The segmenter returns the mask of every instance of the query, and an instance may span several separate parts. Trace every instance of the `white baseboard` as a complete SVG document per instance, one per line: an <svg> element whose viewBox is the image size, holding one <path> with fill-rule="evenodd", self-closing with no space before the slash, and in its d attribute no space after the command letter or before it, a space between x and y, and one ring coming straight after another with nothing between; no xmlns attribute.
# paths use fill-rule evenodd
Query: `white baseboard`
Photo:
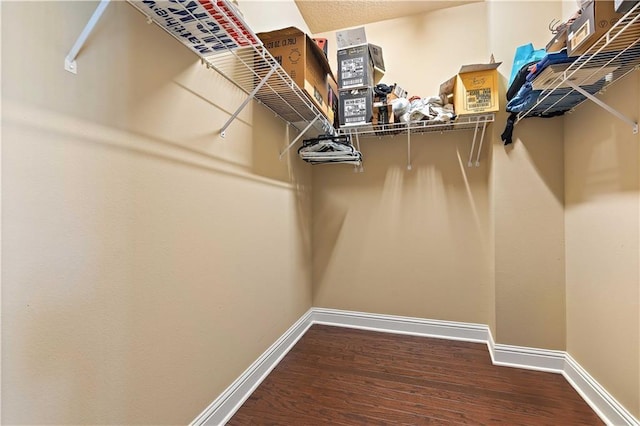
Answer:
<svg viewBox="0 0 640 426"><path fill-rule="evenodd" d="M562 373L565 365L565 352L561 351L549 350L499 344L494 344L492 360L494 365L511 367L556 373Z"/></svg>
<svg viewBox="0 0 640 426"><path fill-rule="evenodd" d="M636 419L614 398L573 359L570 354L566 353L565 360L565 367L563 373L565 378L600 417L609 425L622 425L639 426L640 422Z"/></svg>
<svg viewBox="0 0 640 426"><path fill-rule="evenodd" d="M237 379L196 418L191 422L192 426L199 425L222 425L226 423L267 376L305 333L311 325L312 309L306 313L272 345Z"/></svg>
<svg viewBox="0 0 640 426"><path fill-rule="evenodd" d="M600 385L566 352L507 345L495 343L489 327L481 324L445 321L358 312L321 308L311 308L225 391L191 423L192 426L209 425L221 425L226 423L286 354L313 324L320 324L400 334L405 334L482 343L486 343L494 365L528 369L562 374L567 380L603 420L607 424L616 426L621 425L640 426L639 422Z"/></svg>
<svg viewBox="0 0 640 426"><path fill-rule="evenodd" d="M322 324L345 327L392 333L413 335L483 343L487 341L489 330L488 326L480 324L423 319L419 318L357 312L322 308L312 308L312 319L314 324Z"/></svg>

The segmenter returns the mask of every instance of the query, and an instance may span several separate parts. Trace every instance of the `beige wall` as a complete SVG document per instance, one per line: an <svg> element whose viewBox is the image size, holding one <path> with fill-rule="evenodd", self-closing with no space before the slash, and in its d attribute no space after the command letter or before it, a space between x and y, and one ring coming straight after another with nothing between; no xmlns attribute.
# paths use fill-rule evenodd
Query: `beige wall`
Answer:
<svg viewBox="0 0 640 426"><path fill-rule="evenodd" d="M640 153L637 135L632 135L628 126L589 102L567 118L525 120L516 127L514 145L504 148L499 138L507 114L499 113L479 170L463 167L469 138L461 134L412 138L413 171L406 171L406 143L404 138L362 140L366 172L359 174L346 167L316 167L313 171L314 305L356 310L489 323L498 343L566 350L638 418L640 407ZM369 39L383 47L388 70L384 81L397 82L414 94L431 94L445 74L466 62L481 61L491 52L505 64L500 68L504 93L515 47L531 41L539 48L548 42L547 22L568 16L576 6L549 2L508 2L496 1L366 26ZM638 95L638 74L634 74L605 93L604 99L634 119L639 115ZM455 44L462 38L451 38L451 50L442 49L434 34L452 35L443 22L466 22L472 45ZM401 39L420 39L425 58L438 58L437 65L415 59L416 45L404 48Z"/></svg>
<svg viewBox="0 0 640 426"><path fill-rule="evenodd" d="M449 320L488 323L492 315L493 292L489 278L488 177L486 144L481 158L482 168L466 168L473 132L415 135L411 138L412 171L407 171L407 137L361 139L361 148L364 158L364 173L354 173L350 166L319 166L313 168L313 249L314 305L318 306ZM413 95L430 96L438 93L439 84L457 72L462 62L472 63L488 59L485 22L486 6L482 4L473 5L372 24L366 27L368 40L383 47L387 69L384 82L397 83ZM321 34L329 39L330 57L335 62L335 33ZM461 37L452 22L458 23L477 37Z"/></svg>
<svg viewBox="0 0 640 426"><path fill-rule="evenodd" d="M112 2L79 56L77 76L64 71L62 61L97 4L87 2L3 2L2 7L2 217L2 424L185 424L191 421L311 306L310 229L310 170L294 157L278 162L278 152L287 142L284 125L254 103L231 125L224 140L217 135L218 129L245 97L220 77L204 69L193 55L125 2Z"/></svg>
<svg viewBox="0 0 640 426"><path fill-rule="evenodd" d="M480 168L466 168L472 132L412 137L413 171L406 171L406 138L361 141L366 164L364 174L355 174L347 167L314 167L314 305L489 324L500 343L564 350L565 336L563 174L562 119L541 123L526 123L516 128L520 143L505 149L499 139L507 114L500 114L491 128L482 155ZM546 44L548 22L562 13L560 3L552 3L541 9L539 2L490 2L457 7L436 12L387 21L366 26L368 40L383 47L387 71L383 82L397 82L413 95L429 96L437 93L439 83L457 72L461 64L486 62L491 54L504 63L499 72L508 77L515 47L532 40L537 46ZM331 46L336 35L325 32ZM528 16L524 23L512 16ZM501 91L505 91L507 77L503 77ZM329 56L335 61L335 46Z"/></svg>
<svg viewBox="0 0 640 426"><path fill-rule="evenodd" d="M113 2L78 58L79 74L63 71L63 59L95 7L95 3L78 2L2 3L2 287L2 422L9 424L56 423L188 423L312 305L447 320L489 323L498 343L566 350L638 418L640 406L640 149L628 127L589 103L565 118L524 120L516 129L515 145L505 149L499 139L506 116L500 112L485 141L479 168L466 168L472 132L412 136L412 171L407 171L405 137L361 140L365 171L356 174L350 166L308 166L291 155L280 163L276 155L293 135L261 107L252 102L221 140L216 132L245 97L222 79L201 67L193 55L125 3ZM397 82L413 95L435 95L439 83L465 63L483 62L492 52L500 62L503 94L515 47L526 42L545 45L548 22L567 11L557 2L495 2L460 7L366 26L371 41L384 47L388 71L384 82ZM637 72L606 93L604 98L631 117L638 117L638 82ZM265 25L269 2L240 1L250 23ZM301 26L288 2L279 2L296 25ZM324 34L335 58L334 35Z"/></svg>
<svg viewBox="0 0 640 426"><path fill-rule="evenodd" d="M451 320L486 323L492 296L489 290L487 263L487 206L486 169L466 169L469 141L452 135L412 136L412 172L406 171L406 145L403 137L387 141L370 140L362 142L365 165L365 173L354 173L350 167L327 167L314 169L313 215L314 305L333 308Z"/></svg>
<svg viewBox="0 0 640 426"><path fill-rule="evenodd" d="M640 236L640 136L632 134L630 126L591 103L587 103L565 119L566 242L567 310L567 350L582 366L635 416L640 417ZM629 117L637 119L639 113L640 75L636 71L606 91L601 99Z"/></svg>
<svg viewBox="0 0 640 426"><path fill-rule="evenodd" d="M311 33L297 6L293 0L269 0L267 4L262 0L238 0L239 6L244 19L255 33L265 32L287 27L294 26L307 33Z"/></svg>
<svg viewBox="0 0 640 426"><path fill-rule="evenodd" d="M565 308L563 182L563 161L562 118L546 119L530 119L522 122L515 128L513 145L505 147L499 137L504 128L507 114L503 112L497 116L497 122L492 128L494 136L491 177L491 206L495 256L495 338L498 343L565 350ZM547 26L554 18L559 19L562 15L561 3L532 1L520 2L490 1L488 5L487 25L492 53L505 62L502 67L503 83L506 89L516 47L531 42L537 48L544 47L550 36Z"/></svg>

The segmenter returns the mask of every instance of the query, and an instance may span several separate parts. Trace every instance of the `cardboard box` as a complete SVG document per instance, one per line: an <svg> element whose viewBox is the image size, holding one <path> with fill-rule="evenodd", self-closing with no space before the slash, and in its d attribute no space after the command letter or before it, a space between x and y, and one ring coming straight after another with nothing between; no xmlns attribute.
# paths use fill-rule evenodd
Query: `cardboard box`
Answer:
<svg viewBox="0 0 640 426"><path fill-rule="evenodd" d="M397 123L393 111L391 101L398 97L393 93L388 94L385 101L375 94L373 104L373 110L372 125L376 126L380 125L381 126L380 130L376 130L375 134L382 136L390 134L396 134L401 132L403 128L396 129L393 125Z"/></svg>
<svg viewBox="0 0 640 426"><path fill-rule="evenodd" d="M614 10L618 13L624 14L625 13L632 9L639 1L640 0L614 0Z"/></svg>
<svg viewBox="0 0 640 426"><path fill-rule="evenodd" d="M293 80L308 96L325 116L329 119L329 80L334 79L328 62L321 48L308 36L300 30L294 27L287 28L270 32L257 34L271 54L281 65L284 70L290 75Z"/></svg>
<svg viewBox="0 0 640 426"><path fill-rule="evenodd" d="M340 88L364 87L373 86L379 82L384 74L385 68L382 49L381 47L367 42L364 26L359 28L338 31L336 34L337 48L338 76L338 83Z"/></svg>
<svg viewBox="0 0 640 426"><path fill-rule="evenodd" d="M616 13L614 9L614 5L613 1L598 1L592 0L585 5L580 15L569 27L567 38L567 54L570 56L579 56L583 54L621 18L622 14ZM605 50L617 50L616 46L611 46Z"/></svg>
<svg viewBox="0 0 640 426"><path fill-rule="evenodd" d="M347 90L340 90L339 97L340 109L339 113L341 126L364 124L372 122L373 114L373 89L370 87Z"/></svg>
<svg viewBox="0 0 640 426"><path fill-rule="evenodd" d="M395 98L407 98L408 96L408 92L401 87L396 84L394 84L393 94Z"/></svg>
<svg viewBox="0 0 640 426"><path fill-rule="evenodd" d="M443 83L440 87L440 96L447 100L447 103L453 103L456 115L475 114L499 111L498 68L501 62L497 63L464 65L460 69L457 75Z"/></svg>
<svg viewBox="0 0 640 426"><path fill-rule="evenodd" d="M374 71L374 82L375 84L379 83L383 76L386 70L384 62L382 47L369 43L368 46L370 55L373 61Z"/></svg>
<svg viewBox="0 0 640 426"><path fill-rule="evenodd" d="M557 52L567 47L567 27L564 27L561 31L554 35L550 42L545 47L547 53Z"/></svg>
<svg viewBox="0 0 640 426"><path fill-rule="evenodd" d="M387 96L386 101L382 101L378 95L374 95L373 105L373 115L372 124L375 125L393 124L395 121L391 103L391 102L395 97L392 93Z"/></svg>
<svg viewBox="0 0 640 426"><path fill-rule="evenodd" d="M360 45L367 44L367 40L364 26L357 28L342 30L336 32L336 45L338 50L354 46L358 46Z"/></svg>
<svg viewBox="0 0 640 426"><path fill-rule="evenodd" d="M395 121L391 105L387 103L379 103L373 102L373 108L372 125L380 125L393 124Z"/></svg>
<svg viewBox="0 0 640 426"><path fill-rule="evenodd" d="M337 54L338 70L338 84L340 89L359 87L370 87L378 83L384 74L384 63L382 55L382 49L378 46L370 44L350 47L338 50Z"/></svg>

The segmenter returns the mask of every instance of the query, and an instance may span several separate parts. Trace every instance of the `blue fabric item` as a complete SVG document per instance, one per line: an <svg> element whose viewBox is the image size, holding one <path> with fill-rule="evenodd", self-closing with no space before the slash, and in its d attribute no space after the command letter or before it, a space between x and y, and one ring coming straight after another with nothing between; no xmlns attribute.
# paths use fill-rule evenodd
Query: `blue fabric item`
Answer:
<svg viewBox="0 0 640 426"><path fill-rule="evenodd" d="M541 92L540 90L533 90L532 84L529 82L525 82L518 92L508 103L506 107L506 112L521 112L525 110L535 103L539 96Z"/></svg>
<svg viewBox="0 0 640 426"><path fill-rule="evenodd" d="M562 114L578 105L586 99L583 95L568 87L566 88L559 88L555 90L548 97L549 90L545 90L540 93L532 95L539 104L526 104L525 93L522 93L519 100L512 99L513 103L507 104L507 112L510 105L527 115L519 118L534 117L549 117ZM638 43L623 52L617 51L600 52L598 55L598 61L608 63L613 66L620 67L613 72L614 80L625 75L633 69L637 63L637 59L640 55L640 43ZM600 80L592 85L586 85L580 86L589 93L594 94L598 93L606 83L604 77ZM551 54L547 60L551 63L558 63L563 61L563 55ZM576 57L568 57L566 61L574 61ZM586 61L584 55L580 61Z"/></svg>
<svg viewBox="0 0 640 426"><path fill-rule="evenodd" d="M546 49L541 49L535 50L532 44L530 43L517 47L514 57L511 73L507 87L510 86L519 70L526 64L530 62L538 61L543 58L546 53Z"/></svg>
<svg viewBox="0 0 640 426"><path fill-rule="evenodd" d="M560 88L555 91L544 99L531 111L526 115L531 116L547 116L558 115L559 113L567 111L576 106L586 99L584 95L569 88ZM603 78L601 80L592 85L586 86L582 86L583 89L592 94L594 94L601 90L605 82ZM540 94L538 94L537 100Z"/></svg>
<svg viewBox="0 0 640 426"><path fill-rule="evenodd" d="M533 81L537 75L544 70L547 66L560 63L568 63L572 62L578 58L576 57L568 57L565 49L559 52L556 52L545 55L535 66L535 71L528 74L526 78L527 81Z"/></svg>

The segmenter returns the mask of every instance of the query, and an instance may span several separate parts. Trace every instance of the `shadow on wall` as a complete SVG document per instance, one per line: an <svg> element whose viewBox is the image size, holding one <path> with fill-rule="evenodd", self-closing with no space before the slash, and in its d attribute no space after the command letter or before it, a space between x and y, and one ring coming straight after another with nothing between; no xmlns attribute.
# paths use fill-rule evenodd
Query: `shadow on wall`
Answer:
<svg viewBox="0 0 640 426"><path fill-rule="evenodd" d="M307 165L294 158L295 149L279 161L279 153L296 134L265 108L251 101L227 127L224 139L219 132L248 95L215 71L207 68L198 61L196 56L156 25L147 25L143 16L126 3L118 3L109 11L119 16L104 19L107 25L117 27L104 29L103 34L120 34L130 32L129 36L114 43L123 45L117 48L129 54L117 60L116 72L102 76L110 82L106 87L118 87L122 90L105 91L104 96L117 96L109 101L118 106L118 126L141 137L129 144L129 149L217 172L296 190L301 232L306 242L305 247L310 246L309 223L309 197L310 171ZM93 81L100 80L101 76L87 76Z"/></svg>
<svg viewBox="0 0 640 426"><path fill-rule="evenodd" d="M304 259L311 259L311 226L312 222L311 203L311 166L298 157L297 150L301 144L301 140L285 152L290 143L298 134L296 129L292 126L288 125L271 111L262 105L257 105L253 108L252 133L252 173L273 180L287 183L294 190L299 234L302 239L303 246L306 251Z"/></svg>
<svg viewBox="0 0 640 426"><path fill-rule="evenodd" d="M292 183L294 174L290 162L278 160L278 150L289 136L284 122L274 117L266 109L251 102L230 122L223 138L220 132L232 115L247 97L246 93L215 71L202 65L195 55L156 25L146 25L144 17L127 4L118 4L117 13L122 16L123 23L109 25L127 25L135 29L130 37L121 42L126 45L121 49L129 53L118 67L117 84L123 90L113 91L118 98L112 101L117 105L128 105L119 111L121 126L140 135L172 145L179 149L204 156L237 168L243 172L284 183ZM104 30L107 34L118 33L117 28Z"/></svg>
<svg viewBox="0 0 640 426"><path fill-rule="evenodd" d="M509 156L515 155L519 143L525 148L531 163L540 177L559 202L569 204L579 202L601 194L631 191L637 191L637 182L632 176L636 166L638 135L633 135L629 126L588 100L577 108L574 113L552 118L528 118L518 123L514 130L514 144L503 147ZM603 100L629 116L635 116L638 108L636 98L624 94L637 92L637 78L632 75L608 89ZM565 179L571 176L572 192L565 197ZM496 124L502 129L506 120L506 115L498 114ZM565 160L565 153L570 153L571 157Z"/></svg>
<svg viewBox="0 0 640 426"><path fill-rule="evenodd" d="M492 132L495 136L501 147L495 149L502 149L515 164L517 160L521 147L525 148L528 160L533 166L536 172L560 204L564 204L563 151L563 116L548 118L528 118L517 123L513 130L513 143L504 146L501 136L504 131L510 113L506 112L507 101L505 97L507 90L507 77L500 73L499 78L500 109L496 114Z"/></svg>
<svg viewBox="0 0 640 426"><path fill-rule="evenodd" d="M511 157L519 142L524 147L532 165L549 190L560 204L564 204L564 178L563 117L555 117L551 118L529 118L522 121L516 126L514 143L504 148Z"/></svg>
<svg viewBox="0 0 640 426"><path fill-rule="evenodd" d="M537 174L551 192L558 203L564 204L563 149L563 117L541 118L534 117L521 120L513 129L513 143L504 146L501 136L505 128L510 113L506 112L506 105L507 101L504 97L507 90L507 77L501 74L499 78L500 100L501 104L500 111L496 113L496 118L493 131L508 158L516 164L521 148L524 147L528 161L522 164L531 163Z"/></svg>
<svg viewBox="0 0 640 426"><path fill-rule="evenodd" d="M366 289L367 271L379 275L373 280L384 280L385 271L402 270L405 266L421 272L437 259L449 259L433 267L460 270L455 261L460 252L474 251L474 259L467 263L482 270L488 248L488 153L490 144L485 143L478 168L466 166L470 149L473 132L455 132L446 134L412 135L411 152L412 171L407 170L407 147L406 136L387 137L380 139L364 139L360 141L364 160L364 173L354 173L353 166L337 165L326 165L314 167L314 296L323 292L323 286L337 279L333 274L340 270L341 279ZM439 253L451 253L448 257ZM417 276L411 279L424 279Z"/></svg>
<svg viewBox="0 0 640 426"><path fill-rule="evenodd" d="M630 126L594 104L588 101L577 109L575 113L565 118L566 158L567 175L570 179L571 191L567 194L566 205L581 203L602 195L626 192L633 193L638 191L638 160L640 140L640 134L633 134ZM638 98L628 93L638 93L639 87L638 73L634 72L612 86L600 97L603 101L627 116L632 118L638 116Z"/></svg>

